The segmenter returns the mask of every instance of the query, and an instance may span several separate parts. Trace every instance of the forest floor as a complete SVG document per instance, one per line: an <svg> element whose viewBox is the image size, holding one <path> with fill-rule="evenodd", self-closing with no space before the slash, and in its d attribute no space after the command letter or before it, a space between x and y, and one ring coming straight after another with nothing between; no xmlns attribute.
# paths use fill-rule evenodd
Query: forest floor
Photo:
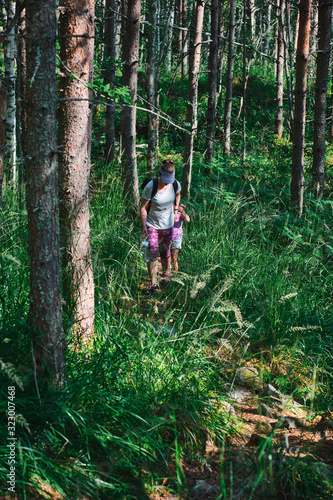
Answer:
<svg viewBox="0 0 333 500"><path fill-rule="evenodd" d="M168 474L147 498L151 500L176 500L180 498L199 500L215 500L219 498L237 498L243 500L249 499L249 489L242 493L243 486L246 482L250 486L255 484L258 471L258 459L264 457L264 469L269 477L269 463L271 459L274 470L288 458L297 460L308 457L333 469L333 421L331 416L317 416L290 397L285 396L282 406L264 393L264 387L260 390L242 386L233 386L230 392L230 403L226 403L226 409L237 428L237 434L229 439L222 456L220 448L211 440L207 440L204 455L199 461L181 457L181 467L183 471L183 488L181 494L177 493L177 472L175 464L169 464ZM146 279L139 285L142 293L141 308L143 316L149 316L151 321L163 324L164 311L168 309L167 293L163 293L172 287L172 283L165 285L162 280L160 289L152 296L147 295L150 280ZM262 494L259 487L251 498L259 500L271 497ZM292 498L284 494L282 485L280 496L276 497L276 491L272 491L272 498ZM174 335L172 325L165 325L171 336ZM221 484L225 484L225 495L221 497ZM327 498L332 498L329 492ZM269 441L270 447L266 446Z"/></svg>

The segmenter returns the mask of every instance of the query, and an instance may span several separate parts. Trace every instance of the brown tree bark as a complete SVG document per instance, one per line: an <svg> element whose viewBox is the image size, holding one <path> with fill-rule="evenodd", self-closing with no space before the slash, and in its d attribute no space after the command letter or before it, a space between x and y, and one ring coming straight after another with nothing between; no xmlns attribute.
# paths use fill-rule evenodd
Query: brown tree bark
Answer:
<svg viewBox="0 0 333 500"><path fill-rule="evenodd" d="M58 234L57 160L56 125L56 91L55 66L56 46L55 2L51 0L26 0L27 86L25 100L27 121L26 140L27 161L26 197L28 216L30 275L30 302L29 315L32 338L34 366L45 383L58 388L63 387L65 380L64 342L62 321L59 245Z"/></svg>
<svg viewBox="0 0 333 500"><path fill-rule="evenodd" d="M316 84L314 116L314 131L313 154L312 177L312 187L315 198L320 198L323 196L324 186L325 162L325 142L326 120L326 107L327 95L328 77L330 54L330 43L332 28L332 5L331 0L319 0L319 7L318 19L319 29L319 37L317 59Z"/></svg>
<svg viewBox="0 0 333 500"><path fill-rule="evenodd" d="M106 42L105 53L105 82L110 85L110 92L114 91L115 87L115 70L116 48L116 18L117 0L106 0L105 9L105 18L106 16L105 27ZM110 163L113 161L115 154L115 116L114 97L110 98L107 98L106 115L106 146L105 157L106 163Z"/></svg>
<svg viewBox="0 0 333 500"><path fill-rule="evenodd" d="M283 28L284 20L285 0L278 0L278 7L277 11L278 21L278 31L277 50L276 73L276 97L277 109L275 119L275 128L274 132L277 136L278 140L282 138L283 130L283 84L284 62L284 47Z"/></svg>
<svg viewBox="0 0 333 500"><path fill-rule="evenodd" d="M208 102L207 125L206 151L205 158L206 163L210 164L213 158L214 150L215 125L216 113L216 100L217 78L218 46L219 24L219 0L211 0L211 38L208 67L209 68L208 91Z"/></svg>
<svg viewBox="0 0 333 500"><path fill-rule="evenodd" d="M139 58L139 36L140 28L141 0L127 0L127 16L123 21L125 24L124 28L123 51L122 57L123 65L122 84L130 89L130 94L132 101L132 106L123 105L122 114L121 132L122 136L122 170L123 192L124 197L127 201L129 207L133 209L136 213L139 208L139 197L136 154L136 112L137 90L137 77Z"/></svg>
<svg viewBox="0 0 333 500"><path fill-rule="evenodd" d="M94 285L91 250L89 216L89 192L91 125L92 111L89 102L92 94L86 84L92 82L93 71L94 31L94 0L61 0L60 37L61 76L59 84L60 99L59 112L59 142L60 146L59 163L60 221L63 255L64 294L69 313L73 315L74 333L77 339L85 342L92 338L94 330Z"/></svg>
<svg viewBox="0 0 333 500"><path fill-rule="evenodd" d="M196 0L196 3L193 14L193 23L191 27L190 56L189 92L189 100L187 108L187 113L186 122L190 124L189 132L185 134L185 143L183 161L182 192L183 197L190 194L192 172L193 156L194 138L197 132L197 115L198 93L199 73L200 65L201 47L203 24L203 19L205 0Z"/></svg>
<svg viewBox="0 0 333 500"><path fill-rule="evenodd" d="M231 120L232 104L233 92L232 94L233 76L233 70L235 54L234 48L235 36L235 20L236 4L236 0L230 0L229 21L229 35L228 58L228 66L226 88L225 108L224 119L224 154L229 155L230 153Z"/></svg>
<svg viewBox="0 0 333 500"><path fill-rule="evenodd" d="M292 165L291 194L291 203L301 215L303 211L303 199L305 183L304 176L304 153L305 131L306 107L307 71L309 52L310 23L311 17L311 0L300 0L299 7L299 28L297 45L296 64L295 104L294 113L293 142Z"/></svg>

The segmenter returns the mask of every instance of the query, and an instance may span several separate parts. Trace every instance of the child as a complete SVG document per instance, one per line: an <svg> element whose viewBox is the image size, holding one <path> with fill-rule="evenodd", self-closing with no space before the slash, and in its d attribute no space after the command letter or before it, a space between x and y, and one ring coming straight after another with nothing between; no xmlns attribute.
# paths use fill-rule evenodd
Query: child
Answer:
<svg viewBox="0 0 333 500"><path fill-rule="evenodd" d="M175 212L174 225L172 231L171 257L172 268L174 272L178 272L178 255L181 248L183 231L182 227L183 221L190 222L190 218L185 212L186 205L180 204L177 212Z"/></svg>

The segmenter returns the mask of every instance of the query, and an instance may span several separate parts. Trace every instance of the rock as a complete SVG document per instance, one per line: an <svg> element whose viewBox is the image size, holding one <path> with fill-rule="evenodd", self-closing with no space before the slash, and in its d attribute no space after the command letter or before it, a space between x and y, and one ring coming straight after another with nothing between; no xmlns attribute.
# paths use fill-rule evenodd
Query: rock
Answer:
<svg viewBox="0 0 333 500"><path fill-rule="evenodd" d="M271 412L269 408L266 404L263 403L258 407L257 411L259 415L261 415L265 416L269 418L276 418L276 415L272 413Z"/></svg>
<svg viewBox="0 0 333 500"><path fill-rule="evenodd" d="M232 405L228 402L227 401L223 401L222 403L221 401L221 406L224 413L225 413L229 416L236 416L236 414L235 410Z"/></svg>
<svg viewBox="0 0 333 500"><path fill-rule="evenodd" d="M281 394L273 385L269 384L268 383L264 390L264 396L267 397L277 399L281 399Z"/></svg>
<svg viewBox="0 0 333 500"><path fill-rule="evenodd" d="M321 418L320 422L318 422L315 428L315 431L321 433L322 437L326 437L327 430L328 431L332 431L333 429L333 419L331 415L327 415L323 415Z"/></svg>
<svg viewBox="0 0 333 500"><path fill-rule="evenodd" d="M255 427L256 433L257 431L260 435L262 433L267 434L271 432L273 427L272 426L269 422L268 420L261 422L257 422L256 426Z"/></svg>
<svg viewBox="0 0 333 500"><path fill-rule="evenodd" d="M232 400L238 403L240 403L244 401L249 397L252 395L247 391L243 389L237 387L233 387L235 388L230 392L229 397Z"/></svg>
<svg viewBox="0 0 333 500"><path fill-rule="evenodd" d="M298 428L303 428L305 424L305 422L304 421L294 417L280 417L280 418L276 424L277 427L280 426L287 428L288 430L292 430Z"/></svg>
<svg viewBox="0 0 333 500"><path fill-rule="evenodd" d="M250 439L246 445L247 446L254 446L256 447L263 443L266 439L259 435L255 433L253 433L250 438Z"/></svg>
<svg viewBox="0 0 333 500"><path fill-rule="evenodd" d="M252 367L244 366L237 369L235 377L235 381L242 387L246 387L251 389L255 388L258 389L261 387L261 383L258 370L254 367Z"/></svg>
<svg viewBox="0 0 333 500"><path fill-rule="evenodd" d="M216 485L212 485L207 482L204 480L196 480L195 485L195 486L192 491L193 495L193 498L200 498L205 497L203 498L208 498L208 495L211 495L215 493L218 493L219 491L218 487Z"/></svg>

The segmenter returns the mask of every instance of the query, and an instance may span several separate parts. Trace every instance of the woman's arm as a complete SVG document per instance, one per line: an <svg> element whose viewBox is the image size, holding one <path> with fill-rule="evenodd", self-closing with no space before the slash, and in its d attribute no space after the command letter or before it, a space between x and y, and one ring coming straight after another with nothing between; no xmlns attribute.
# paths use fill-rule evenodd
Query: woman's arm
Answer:
<svg viewBox="0 0 333 500"><path fill-rule="evenodd" d="M147 208L150 200L146 200L142 198L141 198L140 217L142 229L142 234L145 235L147 234L146 228L147 212Z"/></svg>
<svg viewBox="0 0 333 500"><path fill-rule="evenodd" d="M184 208L181 206L180 205L179 210L180 212L184 221L187 223L190 222L190 218L185 212Z"/></svg>
<svg viewBox="0 0 333 500"><path fill-rule="evenodd" d="M180 192L178 192L177 194L176 192L174 204L174 209L178 211L180 202Z"/></svg>

